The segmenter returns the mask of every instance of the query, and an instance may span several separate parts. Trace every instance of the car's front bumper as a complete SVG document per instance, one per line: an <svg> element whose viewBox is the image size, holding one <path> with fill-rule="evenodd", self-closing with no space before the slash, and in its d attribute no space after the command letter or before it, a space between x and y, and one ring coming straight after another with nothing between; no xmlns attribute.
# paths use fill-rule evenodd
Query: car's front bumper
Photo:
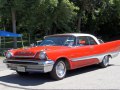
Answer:
<svg viewBox="0 0 120 90"><path fill-rule="evenodd" d="M40 72L44 73L52 71L54 63L54 61L50 60L39 60L41 61L33 60L17 60L5 59L4 62L5 63L7 64L7 67L13 70L19 71L22 72L28 72L33 71Z"/></svg>

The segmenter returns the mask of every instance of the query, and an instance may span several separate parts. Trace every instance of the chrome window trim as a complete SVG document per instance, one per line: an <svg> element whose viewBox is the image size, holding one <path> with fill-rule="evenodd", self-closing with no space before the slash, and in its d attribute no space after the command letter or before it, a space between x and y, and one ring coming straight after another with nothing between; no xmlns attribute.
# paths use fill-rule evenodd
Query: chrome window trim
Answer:
<svg viewBox="0 0 120 90"><path fill-rule="evenodd" d="M69 35L77 37L82 36L88 36L94 39L97 43L99 46L100 43L96 37L90 34L80 33L66 33L64 34L57 34L45 36L44 38L54 36L62 36Z"/></svg>

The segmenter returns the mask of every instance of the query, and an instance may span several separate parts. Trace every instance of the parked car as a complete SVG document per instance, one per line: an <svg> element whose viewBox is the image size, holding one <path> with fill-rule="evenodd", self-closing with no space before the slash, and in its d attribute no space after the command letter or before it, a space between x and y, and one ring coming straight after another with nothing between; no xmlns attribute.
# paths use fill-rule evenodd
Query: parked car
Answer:
<svg viewBox="0 0 120 90"><path fill-rule="evenodd" d="M38 40L40 41L36 41L35 43L30 44L30 48L31 47L39 46L41 44L42 40Z"/></svg>
<svg viewBox="0 0 120 90"><path fill-rule="evenodd" d="M120 40L104 43L104 42L98 39L94 36L89 34L77 33L68 33L66 34L59 34L47 36L45 38L40 44L34 47L23 48L15 49L10 50L5 54L6 58L4 61L5 64L6 62L7 67L11 69L16 71L19 75L24 75L34 71L44 73L50 72L51 77L54 79L58 80L62 79L66 76L67 70L70 70L83 67L90 65L97 64L104 68L108 66L109 64L109 59L113 58L113 57L117 56L120 49Z"/></svg>

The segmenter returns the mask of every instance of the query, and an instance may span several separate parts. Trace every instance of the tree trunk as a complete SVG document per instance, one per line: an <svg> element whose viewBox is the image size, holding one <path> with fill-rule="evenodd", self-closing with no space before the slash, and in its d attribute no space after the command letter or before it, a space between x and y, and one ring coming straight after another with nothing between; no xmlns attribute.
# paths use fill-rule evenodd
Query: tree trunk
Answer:
<svg viewBox="0 0 120 90"><path fill-rule="evenodd" d="M80 34L81 31L81 16L78 16L78 22L77 29Z"/></svg>
<svg viewBox="0 0 120 90"><path fill-rule="evenodd" d="M28 34L29 40L29 46L31 43L31 37L30 33Z"/></svg>
<svg viewBox="0 0 120 90"><path fill-rule="evenodd" d="M5 41L5 37L3 37L4 42L4 49L6 45L5 44L6 44ZM4 31L6 30L5 25L3 25Z"/></svg>
<svg viewBox="0 0 120 90"><path fill-rule="evenodd" d="M13 33L16 33L16 22L15 11L12 7L11 9L12 19L12 21ZM18 38L14 37L14 48L17 48L17 39Z"/></svg>
<svg viewBox="0 0 120 90"><path fill-rule="evenodd" d="M1 36L0 39L0 48L2 48L1 41Z"/></svg>
<svg viewBox="0 0 120 90"><path fill-rule="evenodd" d="M53 23L52 34L56 34L57 30L57 27L55 23Z"/></svg>

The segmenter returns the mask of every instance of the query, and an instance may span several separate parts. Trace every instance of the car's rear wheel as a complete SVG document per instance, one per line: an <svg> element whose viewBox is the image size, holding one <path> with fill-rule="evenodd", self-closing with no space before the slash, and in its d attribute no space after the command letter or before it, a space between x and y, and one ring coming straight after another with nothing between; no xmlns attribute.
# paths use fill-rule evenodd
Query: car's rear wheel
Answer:
<svg viewBox="0 0 120 90"><path fill-rule="evenodd" d="M29 72L24 72L16 71L18 75L23 76L25 76L29 74Z"/></svg>
<svg viewBox="0 0 120 90"><path fill-rule="evenodd" d="M60 60L56 62L54 66L52 71L50 73L51 77L56 80L60 80L64 78L66 75L66 71L67 71L65 62L61 60Z"/></svg>
<svg viewBox="0 0 120 90"><path fill-rule="evenodd" d="M99 65L103 68L107 67L109 64L109 59L112 57L108 56L105 56L102 61Z"/></svg>

